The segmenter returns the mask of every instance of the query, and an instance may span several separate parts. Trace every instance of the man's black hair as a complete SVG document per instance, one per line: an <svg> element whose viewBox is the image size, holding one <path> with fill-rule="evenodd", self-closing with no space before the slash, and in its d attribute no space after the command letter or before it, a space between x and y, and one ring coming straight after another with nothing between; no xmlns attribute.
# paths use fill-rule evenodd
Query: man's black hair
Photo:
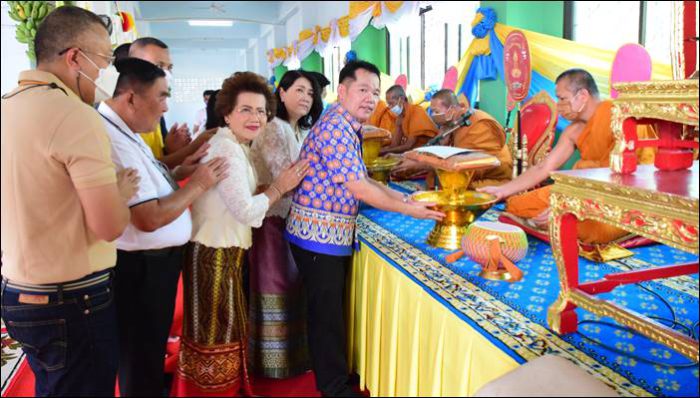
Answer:
<svg viewBox="0 0 700 398"><path fill-rule="evenodd" d="M363 69L367 71L376 75L380 78L380 72L378 68L373 64L366 61L357 60L348 62L341 70L339 76L339 82L342 84L348 79L356 80L356 71L359 69Z"/></svg>
<svg viewBox="0 0 700 398"><path fill-rule="evenodd" d="M150 87L159 78L165 78L164 71L148 61L136 58L125 58L115 61L115 67L120 74L114 94L115 97L130 89L139 92Z"/></svg>
<svg viewBox="0 0 700 398"><path fill-rule="evenodd" d="M91 12L75 6L63 6L57 8L47 15L37 29L36 35L34 39L34 45L37 64L48 63L53 61L63 51L69 48L79 47L84 44L79 41L85 35L90 33L93 28L104 29L107 33L107 28L101 18L95 14Z"/></svg>
<svg viewBox="0 0 700 398"><path fill-rule="evenodd" d="M162 41L156 38L150 37L145 37L137 39L133 42L131 48L141 48L145 47L149 45L153 45L159 47L163 49L168 49L168 46Z"/></svg>

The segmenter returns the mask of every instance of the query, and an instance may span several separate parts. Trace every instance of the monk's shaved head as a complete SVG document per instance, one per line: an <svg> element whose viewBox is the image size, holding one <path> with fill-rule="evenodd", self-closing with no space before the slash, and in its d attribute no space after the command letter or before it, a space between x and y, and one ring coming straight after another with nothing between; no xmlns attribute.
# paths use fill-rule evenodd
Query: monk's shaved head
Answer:
<svg viewBox="0 0 700 398"><path fill-rule="evenodd" d="M595 81L590 73L582 69L569 69L558 76L554 84L556 84L565 79L568 87L571 92L575 93L582 89L586 89L592 97L599 98L599 92Z"/></svg>
<svg viewBox="0 0 700 398"><path fill-rule="evenodd" d="M392 96L399 98L407 98L405 91L402 86L398 85L394 85L387 89L386 94L387 97L391 95Z"/></svg>
<svg viewBox="0 0 700 398"><path fill-rule="evenodd" d="M435 93L432 97L432 99L436 99L442 102L446 107L455 106L459 104L458 98L452 90L446 89L441 89Z"/></svg>

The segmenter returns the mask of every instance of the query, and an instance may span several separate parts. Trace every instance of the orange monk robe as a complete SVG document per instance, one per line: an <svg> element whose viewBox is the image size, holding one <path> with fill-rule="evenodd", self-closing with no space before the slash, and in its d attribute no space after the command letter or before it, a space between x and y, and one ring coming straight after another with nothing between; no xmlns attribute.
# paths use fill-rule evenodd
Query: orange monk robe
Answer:
<svg viewBox="0 0 700 398"><path fill-rule="evenodd" d="M614 139L611 127L611 117L612 101L603 101L599 105L577 140L576 145L580 152L581 159L574 165L574 169L598 168L609 167L610 155L614 145ZM534 218L550 206L550 193L551 185L511 197L506 202L506 212L522 218ZM599 244L608 243L629 234L625 231L596 221L585 220L579 222L577 230L579 241L588 244Z"/></svg>
<svg viewBox="0 0 700 398"><path fill-rule="evenodd" d="M504 129L495 119L485 112L476 109L470 119L471 125L460 129L452 133L452 145L461 148L478 150L497 157L501 163L500 166L490 169L476 172L469 187L470 189L474 189L485 186L500 185L510 181L512 174L512 157L506 142L506 135Z"/></svg>
<svg viewBox="0 0 700 398"><path fill-rule="evenodd" d="M437 135L438 130L431 118L423 108L417 105L407 103L404 105L405 109L402 125L402 129L404 137L417 137L416 142L412 149L423 145L431 138ZM380 101L375 110L368 120L368 124L387 130L396 135L397 128L396 124L397 116L392 113L387 105L384 101Z"/></svg>

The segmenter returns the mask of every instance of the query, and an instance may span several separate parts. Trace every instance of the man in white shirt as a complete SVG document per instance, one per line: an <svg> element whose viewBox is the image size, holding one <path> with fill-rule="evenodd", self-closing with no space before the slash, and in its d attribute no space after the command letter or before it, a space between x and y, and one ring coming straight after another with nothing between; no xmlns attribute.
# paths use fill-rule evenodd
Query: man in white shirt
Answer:
<svg viewBox="0 0 700 398"><path fill-rule="evenodd" d="M119 330L119 383L121 396L162 396L165 348L174 310L175 295L185 247L191 236L192 222L189 207L193 201L226 176L227 163L219 157L201 165L197 163L206 153L207 143L172 172L164 164L158 161L138 133L153 130L167 109L168 87L164 72L152 63L136 58L126 58L118 61L115 65L120 75L113 98L101 103L98 110L104 120L111 139L112 158L118 169L130 167L137 170L141 178L139 189L129 202L131 221L124 232L117 240L117 260L115 282L118 293L116 299ZM190 181L180 189L175 181L188 177Z"/></svg>
<svg viewBox="0 0 700 398"><path fill-rule="evenodd" d="M195 118L195 122L193 130L193 134L196 135L206 130L207 114L207 106L209 99L214 91L215 90L205 90L203 93L204 108L197 111Z"/></svg>

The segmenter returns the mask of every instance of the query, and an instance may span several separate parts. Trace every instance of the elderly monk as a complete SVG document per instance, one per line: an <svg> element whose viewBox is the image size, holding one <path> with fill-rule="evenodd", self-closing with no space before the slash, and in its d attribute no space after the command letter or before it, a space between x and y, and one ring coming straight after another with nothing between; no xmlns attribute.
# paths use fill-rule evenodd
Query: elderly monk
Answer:
<svg viewBox="0 0 700 398"><path fill-rule="evenodd" d="M581 158L573 167L577 169L609 167L610 154L614 144L614 140L611 128L611 101L601 101L596 83L589 72L581 69L571 69L562 73L556 80L557 108L559 115L572 122L563 132L552 152L541 162L530 168L524 173L507 184L499 186L484 187L479 191L490 193L500 198L509 198L506 203L506 211L518 217L530 219L540 228L546 228L550 218L549 186L518 195L511 196L532 188L546 180L551 172L555 171L565 164L574 153L575 148L579 149ZM594 221L588 220L578 223L578 239L584 243L591 244L608 243L627 235L626 231Z"/></svg>
<svg viewBox="0 0 700 398"><path fill-rule="evenodd" d="M484 186L504 184L512 179L512 157L506 142L506 135L504 129L492 116L485 112L477 109L471 109L472 115L469 119L470 124L451 133L442 144L461 148L481 151L497 157L501 164L494 168L476 172L469 188L476 188ZM441 132L450 129L459 118L469 110L469 104L460 104L456 95L451 90L443 89L434 94L431 100L431 108L433 115L433 120L440 126Z"/></svg>
<svg viewBox="0 0 700 398"><path fill-rule="evenodd" d="M494 168L476 172L468 188L473 189L485 186L503 184L511 180L512 172L512 157L506 143L506 135L503 128L494 118L484 111L473 109L469 126L462 127L453 132L441 141L440 145L445 145L481 151L497 157L501 165ZM440 128L441 132L452 129L454 125L469 109L469 104L460 104L456 95L451 90L443 89L434 94L431 100L431 109L433 116L433 120ZM393 170L394 175L421 171L422 167L417 166L415 162L405 160ZM434 179L431 169L426 180L427 188L431 190Z"/></svg>
<svg viewBox="0 0 700 398"><path fill-rule="evenodd" d="M392 133L391 144L381 149L381 154L392 153L401 153L425 144L429 139L437 135L438 130L427 113L422 107L409 103L404 90L400 85L394 85L386 91L387 104L380 102L370 118L368 124L388 130Z"/></svg>

